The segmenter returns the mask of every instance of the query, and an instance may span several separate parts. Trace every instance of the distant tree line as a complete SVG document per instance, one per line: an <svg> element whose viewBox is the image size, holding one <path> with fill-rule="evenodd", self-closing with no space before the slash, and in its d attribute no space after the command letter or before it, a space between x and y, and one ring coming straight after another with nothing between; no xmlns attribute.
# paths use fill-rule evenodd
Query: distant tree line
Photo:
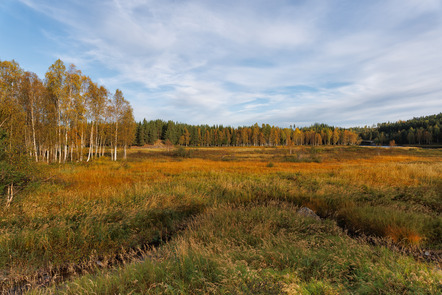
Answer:
<svg viewBox="0 0 442 295"><path fill-rule="evenodd" d="M442 143L442 135L441 131L442 119L442 113L439 114L414 118L406 121L390 122L377 124L377 126L358 128L355 129L363 140L369 140L373 141L377 144L384 145L393 141L397 144L423 145L434 144L438 144Z"/></svg>
<svg viewBox="0 0 442 295"><path fill-rule="evenodd" d="M357 144L364 140L371 141L377 145L387 145L391 143L400 144L413 144L422 145L442 143L442 134L440 129L442 124L442 113L435 115L420 117L405 121L382 123L369 127L358 127L347 129L316 123L309 127L298 128L293 125L288 128L282 128L267 124L238 127L234 127L219 125L190 125L171 121L155 120L138 122L136 126L136 132L134 145L141 146L148 144L153 144L159 140L171 145L194 146L255 146L310 145L350 145Z"/></svg>
<svg viewBox="0 0 442 295"><path fill-rule="evenodd" d="M281 128L267 124L239 127L225 127L221 125L210 126L206 125L191 125L179 123L171 121L156 120L148 121L146 119L141 122L137 123L135 141L135 145L142 146L146 144L153 144L159 140L171 145L192 146L249 146L314 145L346 145L358 143L358 134L352 130L333 127L323 124L316 124L310 127L300 128L293 126L289 128Z"/></svg>

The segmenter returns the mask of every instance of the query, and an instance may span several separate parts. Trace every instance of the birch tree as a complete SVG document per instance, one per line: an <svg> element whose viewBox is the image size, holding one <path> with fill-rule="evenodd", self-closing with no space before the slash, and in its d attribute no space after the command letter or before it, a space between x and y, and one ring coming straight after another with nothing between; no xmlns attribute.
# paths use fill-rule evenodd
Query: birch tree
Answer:
<svg viewBox="0 0 442 295"><path fill-rule="evenodd" d="M56 118L57 133L57 137L54 149L54 160L61 163L62 139L62 124L61 126L62 118L62 106L64 91L64 87L66 76L66 68L63 62L59 58L54 64L50 66L48 71L45 75L46 81L45 79L46 86L48 90L50 99L52 100L55 106Z"/></svg>
<svg viewBox="0 0 442 295"><path fill-rule="evenodd" d="M123 94L121 90L117 89L113 97L110 111L111 110L113 121L115 127L114 132L114 153L113 160L116 161L117 159L118 135L118 130L120 122L122 119L124 115L125 110L125 106L127 102L124 98Z"/></svg>
<svg viewBox="0 0 442 295"><path fill-rule="evenodd" d="M82 91L82 86L83 78L80 70L76 69L75 65L71 64L66 74L61 105L64 134L64 155L63 162L66 162L69 150L71 155L71 162L73 159L73 150L75 146L82 145L78 143L79 133L79 129L85 115L85 110L84 97Z"/></svg>
<svg viewBox="0 0 442 295"><path fill-rule="evenodd" d="M123 106L123 113L120 126L121 126L121 145L122 143L124 153L123 154L123 159L126 160L127 158L127 148L134 142L135 138L136 125L133 114L133 110L131 106L127 103L126 102Z"/></svg>
<svg viewBox="0 0 442 295"><path fill-rule="evenodd" d="M26 128L31 130L29 132L29 141L27 144L28 152L32 155L36 162L38 162L38 153L40 146L40 142L37 138L37 126L41 118L41 114L45 111L43 108L43 101L45 98L45 90L44 86L42 82L35 73L25 72L22 77L20 85L20 104L24 109L26 116Z"/></svg>

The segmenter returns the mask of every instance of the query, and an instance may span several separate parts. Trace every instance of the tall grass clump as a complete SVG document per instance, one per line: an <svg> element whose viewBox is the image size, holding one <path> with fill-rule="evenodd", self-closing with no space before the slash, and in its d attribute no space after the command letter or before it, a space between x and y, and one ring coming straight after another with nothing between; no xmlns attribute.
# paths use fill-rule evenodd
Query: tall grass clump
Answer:
<svg viewBox="0 0 442 295"><path fill-rule="evenodd" d="M415 293L436 294L440 291L442 275L434 266L425 265L382 247L373 247L362 241L350 239L333 221L320 221L296 215L297 208L288 203L274 202L268 205L252 204L233 207L229 205L218 206L195 218L183 234L161 248L146 253L144 260L126 266L113 271L107 271L94 275L88 275L59 287L56 291L66 294L107 294L130 293L195 294L344 294L392 294ZM53 293L55 289L42 290L34 293Z"/></svg>

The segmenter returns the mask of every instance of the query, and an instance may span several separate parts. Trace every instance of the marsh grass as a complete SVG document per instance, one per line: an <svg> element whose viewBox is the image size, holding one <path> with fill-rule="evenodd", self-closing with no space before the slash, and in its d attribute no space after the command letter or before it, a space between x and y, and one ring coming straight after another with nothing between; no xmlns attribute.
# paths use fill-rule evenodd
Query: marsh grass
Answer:
<svg viewBox="0 0 442 295"><path fill-rule="evenodd" d="M200 215L209 217L213 209L227 224L234 221L227 211L237 208L247 208L259 215L256 210L269 210L276 214L286 206L308 206L323 218L334 221L341 227L355 234L364 234L388 239L404 247L442 249L442 219L440 215L442 203L442 164L441 151L412 149L390 149L347 147L316 147L314 151L303 147L293 149L294 155L305 159L320 158L320 163L313 161L286 161L288 150L281 148L203 148L183 149L185 153L191 152L192 158L177 156L166 150L131 150L127 161L117 162L101 159L89 163L45 166L45 181L17 197L8 210L2 208L0 212L0 268L3 272L3 289L38 272L60 269L69 265L86 265L95 261L96 257L112 257L130 249L142 248L147 244L162 244L183 229L190 219ZM157 290L172 293L187 290L214 292L240 290L247 294L259 287L269 292L293 289L340 293L341 288L350 288L342 282L337 285L331 278L318 276L306 281L297 265L293 266L293 273L285 285L277 284L284 275L273 277L273 264L257 275L255 268L250 268L253 259L265 254L270 249L263 250L246 264L238 262L227 271L219 263L223 259L204 254L207 248L188 248L190 255L178 256L186 261L181 273L182 283L169 289L157 282L161 276L167 276L168 268L174 269L179 266L167 258L153 264L136 264L133 268L146 267L144 275L153 277ZM202 281L189 290L186 274L193 267L202 267L199 272L207 272L204 267L214 270L213 277L201 277L208 289L204 289ZM240 225L230 227L243 234L247 247L265 243L274 236L257 238L246 233L250 228L242 229ZM308 239L324 240L342 238L337 232L323 236L310 231ZM236 284L231 281L232 289L218 288L228 275L239 278ZM226 261L247 250L234 246ZM289 263L279 254L273 258L281 263L281 267ZM401 256L393 256L407 265L418 267ZM93 281L98 287L113 288L103 282ZM191 232L198 234L197 221L193 221ZM256 223L265 228L270 224L262 223L258 218ZM279 205L270 209L264 209L275 202ZM229 237L224 243L235 243ZM263 285L266 280L272 283L267 287ZM143 285L133 283L136 290ZM357 262L358 267L363 267L364 262ZM189 280L195 280L191 271ZM313 264L322 263L319 258ZM408 281L396 284L408 285Z"/></svg>
<svg viewBox="0 0 442 295"><path fill-rule="evenodd" d="M213 207L194 219L183 234L161 248L145 253L145 258L141 261L94 275L87 275L54 289L37 290L32 293L91 294L153 293L170 294L395 294L414 293L437 294L441 286L441 273L435 267L415 262L412 258L403 256L381 247L374 247L367 244L350 238L332 221L318 221L297 215L297 208L290 203L273 201L265 205L253 202L246 205L222 205Z"/></svg>

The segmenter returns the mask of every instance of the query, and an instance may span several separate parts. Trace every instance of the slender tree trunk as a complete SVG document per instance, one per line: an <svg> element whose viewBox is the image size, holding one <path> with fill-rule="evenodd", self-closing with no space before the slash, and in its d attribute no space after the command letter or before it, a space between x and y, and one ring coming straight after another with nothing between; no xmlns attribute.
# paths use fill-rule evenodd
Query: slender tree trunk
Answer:
<svg viewBox="0 0 442 295"><path fill-rule="evenodd" d="M99 158L101 155L101 137L98 132L98 131L97 129L96 138L95 155L96 158Z"/></svg>
<svg viewBox="0 0 442 295"><path fill-rule="evenodd" d="M94 121L92 121L91 133L90 138L90 143L88 155L87 161L88 163L91 157L91 154L93 154L93 141L94 125Z"/></svg>
<svg viewBox="0 0 442 295"><path fill-rule="evenodd" d="M65 133L65 140L64 153L64 157L63 162L65 163L67 158L68 150L68 131L66 126Z"/></svg>
<svg viewBox="0 0 442 295"><path fill-rule="evenodd" d="M56 145L58 150L58 162L61 163L61 146L62 142L61 135L61 116L60 109L58 111L58 123L57 121L58 127L58 144ZM58 99L58 108L60 108L60 103L60 99ZM57 161L57 153L55 153L55 161Z"/></svg>
<svg viewBox="0 0 442 295"><path fill-rule="evenodd" d="M70 152L70 161L73 162L73 151L74 147L73 149L74 145L72 141L71 143Z"/></svg>
<svg viewBox="0 0 442 295"><path fill-rule="evenodd" d="M27 123L24 129L24 133L25 144L26 152L30 153L29 154L29 157L32 157L33 152L31 146L31 139L29 133L28 135L29 131L27 127Z"/></svg>
<svg viewBox="0 0 442 295"><path fill-rule="evenodd" d="M6 205L7 209L10 205L13 199L14 195L14 187L13 187L14 185L12 181L10 185L8 185L7 200Z"/></svg>
<svg viewBox="0 0 442 295"><path fill-rule="evenodd" d="M117 161L117 151L118 135L118 122L116 122L115 140L115 148L114 146L115 150L114 161Z"/></svg>
<svg viewBox="0 0 442 295"><path fill-rule="evenodd" d="M98 125L98 121L97 119L96 129L95 146L95 158L98 158L99 154L98 156L99 150L99 136L98 127L99 123Z"/></svg>
<svg viewBox="0 0 442 295"><path fill-rule="evenodd" d="M127 146L128 145L124 144L124 160L128 159L127 158Z"/></svg>
<svg viewBox="0 0 442 295"><path fill-rule="evenodd" d="M101 140L102 142L101 136L99 136L98 130L97 128L96 137L95 153L95 157L97 158L100 157L101 147Z"/></svg>
<svg viewBox="0 0 442 295"><path fill-rule="evenodd" d="M38 162L38 155L36 141L35 128L34 111L33 107L31 107L31 118L32 128L33 142L35 157L36 162Z"/></svg>
<svg viewBox="0 0 442 295"><path fill-rule="evenodd" d="M83 155L84 139L84 128L83 123L81 128L80 145L80 150L79 161L82 162L83 160Z"/></svg>

